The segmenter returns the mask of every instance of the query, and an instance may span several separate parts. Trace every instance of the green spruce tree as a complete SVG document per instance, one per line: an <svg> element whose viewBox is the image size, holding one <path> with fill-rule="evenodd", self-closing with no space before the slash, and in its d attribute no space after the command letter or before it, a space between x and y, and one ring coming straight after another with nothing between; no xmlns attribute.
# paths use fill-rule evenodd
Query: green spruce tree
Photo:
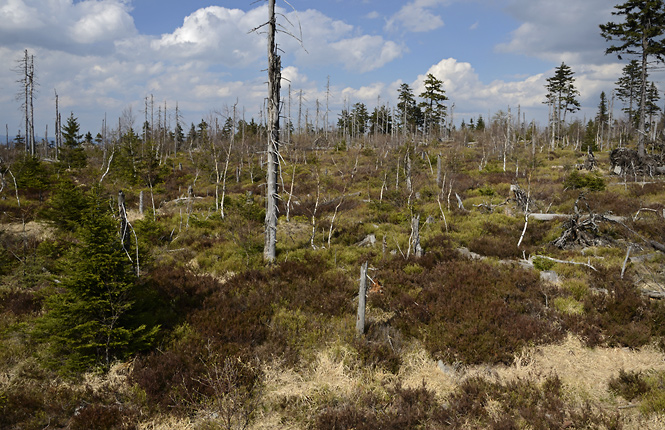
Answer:
<svg viewBox="0 0 665 430"><path fill-rule="evenodd" d="M446 116L446 111L447 107L442 103L448 99L443 88L443 81L438 79L430 73L425 79L424 84L424 90L419 96L423 101L418 105L422 110L424 118L425 132L431 132L441 126Z"/></svg>
<svg viewBox="0 0 665 430"><path fill-rule="evenodd" d="M612 14L621 18L619 22L610 22L600 25L601 34L606 41L619 42L606 49L605 54L616 53L621 60L623 55L630 55L638 58L640 69L640 88L638 134L638 155L642 160L645 156L645 126L647 115L646 109L647 87L647 78L650 58L660 62L665 61L665 2L661 0L629 0L624 3L616 6Z"/></svg>
<svg viewBox="0 0 665 430"><path fill-rule="evenodd" d="M86 166L87 161L85 152L81 145L81 140L80 127L77 119L72 112L67 120L66 124L62 129L63 146L61 149L60 163L67 168L81 168Z"/></svg>
<svg viewBox="0 0 665 430"><path fill-rule="evenodd" d="M88 209L83 217L77 234L80 244L65 261L65 276L56 292L47 298L47 313L39 321L37 335L50 345L53 363L71 371L79 371L99 366L107 369L114 360L124 359L130 354L147 346L153 340L158 328L139 324L132 313L136 298L137 280L132 263L121 245L116 221L111 216L106 199L101 197L98 190L93 190L88 197Z"/></svg>

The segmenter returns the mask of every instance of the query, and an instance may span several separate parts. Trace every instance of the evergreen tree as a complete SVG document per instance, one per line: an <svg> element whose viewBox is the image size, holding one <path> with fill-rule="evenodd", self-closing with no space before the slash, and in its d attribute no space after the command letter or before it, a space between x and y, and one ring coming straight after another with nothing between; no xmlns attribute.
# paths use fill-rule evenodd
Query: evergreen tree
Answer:
<svg viewBox="0 0 665 430"><path fill-rule="evenodd" d="M581 148L582 151L587 152L589 148L593 151L598 151L597 140L598 128L596 123L592 120L589 120L585 129L585 132L582 143Z"/></svg>
<svg viewBox="0 0 665 430"><path fill-rule="evenodd" d="M608 105L606 95L604 91L600 95L600 101L598 107L598 111L596 117L596 127L598 130L599 138L601 142L601 150L602 148L602 143L604 139L605 134L606 126L609 126L608 121L609 123Z"/></svg>
<svg viewBox="0 0 665 430"><path fill-rule="evenodd" d="M351 114L352 122L352 130L356 136L364 135L367 129L367 125L369 120L369 115L366 107L364 103L355 103L352 110Z"/></svg>
<svg viewBox="0 0 665 430"><path fill-rule="evenodd" d="M63 146L61 149L61 164L69 168L84 168L87 162L85 152L81 145L81 140L80 127L77 119L72 112L67 120L66 124L62 129Z"/></svg>
<svg viewBox="0 0 665 430"><path fill-rule="evenodd" d="M348 110L346 109L342 109L342 110L338 116L338 120L337 123L338 129L342 130L344 134L345 133L348 132L350 133L352 122L351 116Z"/></svg>
<svg viewBox="0 0 665 430"><path fill-rule="evenodd" d="M100 197L97 189L89 195L88 207L78 231L80 244L66 262L68 276L62 282L60 290L47 298L47 314L39 321L37 334L50 344L55 362L71 370L82 370L99 365L107 369L114 359L124 359L130 354L145 347L155 336L158 327L149 328L136 322L135 316L131 314L135 301L136 279L132 263L123 250L117 230L117 226L109 211L107 201Z"/></svg>
<svg viewBox="0 0 665 430"><path fill-rule="evenodd" d="M41 162L37 157L26 154L22 158L14 162L12 169L16 178L19 189L28 189L41 192L47 190L49 182L48 180L49 172L46 163Z"/></svg>
<svg viewBox="0 0 665 430"><path fill-rule="evenodd" d="M140 163L140 148L141 142L140 138L135 132L132 127L127 132L121 136L119 144L119 149L112 161L112 168L113 174L126 180L133 184L137 182L138 178L138 166Z"/></svg>
<svg viewBox="0 0 665 430"><path fill-rule="evenodd" d="M424 90L419 96L423 101L418 105L422 110L425 121L425 128L428 132L434 129L444 121L446 116L446 106L442 103L448 99L443 88L443 82L430 73L425 79L424 84Z"/></svg>
<svg viewBox="0 0 665 430"><path fill-rule="evenodd" d="M574 84L575 80L573 76L574 73L569 66L562 62L561 66L556 68L554 76L546 79L548 83L546 86L547 92L545 104L553 106L553 114L552 123L558 130L560 123L565 126L566 112L573 113L580 109L580 104L576 97L580 94Z"/></svg>
<svg viewBox="0 0 665 430"><path fill-rule="evenodd" d="M648 63L650 56L660 62L665 61L665 2L661 0L629 0L624 3L616 6L612 14L621 17L621 22L610 22L600 25L601 35L608 41L615 41L620 42L606 49L605 54L617 53L620 60L623 54L636 56L639 58L640 70L640 93L638 125L639 129L638 154L642 160L645 155L645 130Z"/></svg>
<svg viewBox="0 0 665 430"><path fill-rule="evenodd" d="M63 178L57 186L51 197L49 204L46 209L42 212L42 217L56 226L59 230L73 232L80 226L84 215L86 213L88 202L84 192L69 178Z"/></svg>
<svg viewBox="0 0 665 430"><path fill-rule="evenodd" d="M422 113L416 102L415 97L412 90L407 83L402 83L398 91L398 102L397 107L399 114L400 125L404 131L405 130L415 133L422 122Z"/></svg>
<svg viewBox="0 0 665 430"><path fill-rule="evenodd" d="M478 121L477 121L475 129L481 131L485 129L485 124L482 115L479 115Z"/></svg>
<svg viewBox="0 0 665 430"><path fill-rule="evenodd" d="M606 95L604 91L600 95L600 101L598 107L598 111L596 116L596 120L600 123L605 123L609 120L608 111L608 107Z"/></svg>
<svg viewBox="0 0 665 430"><path fill-rule="evenodd" d="M640 99L639 95L641 84L641 72L639 64L636 60L633 60L625 66L624 66L621 77L617 80L616 85L617 85L616 92L618 98L627 105L622 109L627 115L630 123L638 123L639 117L639 111L634 110L635 101Z"/></svg>
<svg viewBox="0 0 665 430"><path fill-rule="evenodd" d="M645 106L648 119L649 130L652 131L652 126L654 122L654 118L661 110L658 104L660 97L658 90L655 83L651 82L647 90ZM653 135L651 139L656 139Z"/></svg>

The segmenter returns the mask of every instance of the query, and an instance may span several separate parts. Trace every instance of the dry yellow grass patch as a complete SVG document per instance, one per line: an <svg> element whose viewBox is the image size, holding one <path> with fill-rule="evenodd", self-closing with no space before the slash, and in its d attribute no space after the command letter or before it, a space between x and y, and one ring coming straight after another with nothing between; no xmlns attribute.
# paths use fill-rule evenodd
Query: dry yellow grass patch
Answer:
<svg viewBox="0 0 665 430"><path fill-rule="evenodd" d="M665 371L665 354L649 346L638 351L625 348L586 348L577 337L570 336L559 344L530 348L518 356L512 366L475 366L451 373L443 372L425 350L417 343L406 346L402 353L402 364L398 373L394 375L377 369L372 370L360 368L352 349L337 344L317 353L313 363L307 369L295 370L275 365L265 367L266 387L264 399L266 405L289 404L297 403L304 414L313 413L320 407L335 399L351 401L361 393L369 391L385 394L385 387L397 384L410 388L420 387L423 383L442 400L449 396L465 378L480 376L501 383L519 378L528 380L541 381L549 375L557 375L563 382L572 402L581 406L587 401L608 411L620 411L625 429L665 429L665 416L653 416L645 419L636 407L622 408L628 404L623 399L612 396L608 390L609 379L616 377L621 369L628 371ZM298 429L301 423L290 421L286 423L280 420L280 413L268 407L258 416L253 429L279 428ZM498 405L487 404L488 412L495 415L499 413Z"/></svg>
<svg viewBox="0 0 665 430"><path fill-rule="evenodd" d="M174 429L183 430L192 430L195 428L190 420L185 418L178 418L171 416L163 416L158 420L154 420L147 422L142 423L138 426L140 430L176 430Z"/></svg>
<svg viewBox="0 0 665 430"><path fill-rule="evenodd" d="M303 403L311 403L315 397L320 396L325 392L334 394L339 397L350 397L355 391L361 378L353 372L349 364L355 360L350 357L351 352L348 348L341 347L331 348L318 352L314 361L308 369L300 370L289 368L282 368L278 365L265 366L265 397L267 401L272 402L284 399L296 399Z"/></svg>
<svg viewBox="0 0 665 430"><path fill-rule="evenodd" d="M435 361L431 359L428 352L419 346L414 345L403 354L403 362L399 372L398 377L404 387L415 388L422 386L423 382L427 388L435 393L439 398L443 398L453 392L457 385L455 377L440 370Z"/></svg>
<svg viewBox="0 0 665 430"><path fill-rule="evenodd" d="M651 347L646 347L639 350L633 350L626 348L588 348L582 345L581 341L570 334L566 340L559 344L543 346L529 349L517 357L513 366L494 369L501 380L507 379L546 376L552 374L557 374L567 388L581 400L601 401L605 402L611 399L608 390L608 382L612 377L616 377L621 369L628 371L644 371L648 370L665 371L665 354Z"/></svg>

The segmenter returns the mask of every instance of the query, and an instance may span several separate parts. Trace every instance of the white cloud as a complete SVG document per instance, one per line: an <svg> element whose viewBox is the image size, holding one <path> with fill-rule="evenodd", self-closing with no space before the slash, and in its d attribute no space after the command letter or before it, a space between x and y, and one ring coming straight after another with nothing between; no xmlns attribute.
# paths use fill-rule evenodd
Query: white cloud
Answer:
<svg viewBox="0 0 665 430"><path fill-rule="evenodd" d="M443 81L443 87L451 102L468 111L482 112L497 106L505 109L509 106L535 107L540 105L544 98L545 91L544 87L545 79L543 75L539 74L514 81L496 80L488 84L482 82L470 63L466 62L460 62L453 58L443 59L443 60L429 68L427 72L419 76L412 86L416 95L420 94L424 89L423 83L427 74L431 74Z"/></svg>
<svg viewBox="0 0 665 430"><path fill-rule="evenodd" d="M228 9L223 7L211 6L196 11L185 18L182 26L176 29L173 33L165 34L159 39L152 42L151 47L161 56L174 59L205 59L217 62L229 67L245 67L256 61L263 55L264 47L264 39L254 34L248 34L249 30L258 26L265 20L266 13L259 14L258 11L266 8L261 8L248 12L237 9Z"/></svg>
<svg viewBox="0 0 665 430"><path fill-rule="evenodd" d="M236 9L212 6L198 11L185 18L183 25L170 34L165 34L151 43L151 47L161 55L171 58L214 60L228 67L244 67L256 63L265 57L266 45L264 35L248 34L248 31L263 24L268 13L264 6L246 12ZM334 20L318 11L309 9L303 12L290 12L279 10L293 26L286 25L286 30L292 34L279 33L277 41L285 56L293 55L297 65L316 66L320 67L339 63L349 70L365 72L377 69L398 58L403 54L404 48L391 41L387 41L380 36L359 35L357 28L338 20ZM302 44L298 42L302 37Z"/></svg>
<svg viewBox="0 0 665 430"><path fill-rule="evenodd" d="M84 53L110 51L116 39L134 36L137 32L126 1L118 0L86 0L75 3L71 0L8 0L0 9L0 39L7 46L22 46L29 45L72 52Z"/></svg>
<svg viewBox="0 0 665 430"><path fill-rule="evenodd" d="M362 86L358 89L349 87L345 88L341 91L341 99L350 101L352 103L361 102L371 106L375 105L379 97L385 96L386 90L387 88L385 84L380 82L376 82L366 86Z"/></svg>
<svg viewBox="0 0 665 430"><path fill-rule="evenodd" d="M385 42L381 36L373 36L365 35L359 37L342 40L331 44L331 48L334 53L336 58L343 63L346 69L361 72L368 72L382 67L386 64L400 57L405 48L393 42Z"/></svg>
<svg viewBox="0 0 665 430"><path fill-rule="evenodd" d="M70 33L73 41L82 44L87 44L118 39L132 35L136 33L133 20L128 13L126 4L110 1L101 2L95 1L85 1L75 5L74 10L78 13L77 18L71 27Z"/></svg>
<svg viewBox="0 0 665 430"><path fill-rule="evenodd" d="M608 62L608 59L603 59L605 49L608 45L600 35L599 25L615 19L611 14L613 4L604 0L560 0L556 1L546 0L511 0L506 12L522 23L511 35L510 41L496 45L497 52L524 54L557 63L563 62L570 63Z"/></svg>
<svg viewBox="0 0 665 430"><path fill-rule="evenodd" d="M448 4L450 0L415 0L406 4L386 22L386 30L395 30L399 28L403 28L407 31L416 32L426 32L434 30L443 26L444 22L442 18L431 10L436 7Z"/></svg>

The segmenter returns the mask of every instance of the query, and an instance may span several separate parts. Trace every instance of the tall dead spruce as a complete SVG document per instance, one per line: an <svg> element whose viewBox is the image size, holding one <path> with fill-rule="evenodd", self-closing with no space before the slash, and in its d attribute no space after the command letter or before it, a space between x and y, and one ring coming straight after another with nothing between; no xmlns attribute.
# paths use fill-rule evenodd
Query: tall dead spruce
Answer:
<svg viewBox="0 0 665 430"><path fill-rule="evenodd" d="M268 4L269 16L268 22L251 31L256 31L264 26L268 26L268 99L267 103L268 119L267 171L266 210L264 232L265 237L263 257L266 262L271 263L275 260L276 252L276 240L278 209L278 201L279 143L279 118L281 71L281 58L277 53L275 38L276 33L275 0L269 0Z"/></svg>
<svg viewBox="0 0 665 430"><path fill-rule="evenodd" d="M281 58L277 53L277 46L275 40L275 36L277 32L277 26L275 12L275 0L268 0L269 21L250 31L254 32L266 26L268 27L268 95L267 106L268 122L267 127L268 135L267 156L266 211L264 231L265 235L264 252L263 251L264 261L270 263L274 262L276 254L276 239L279 195L278 190L279 160L279 151L280 143L279 139L280 129L279 119L280 107L281 73ZM298 37L288 32L284 32L298 41L302 45L302 36Z"/></svg>

